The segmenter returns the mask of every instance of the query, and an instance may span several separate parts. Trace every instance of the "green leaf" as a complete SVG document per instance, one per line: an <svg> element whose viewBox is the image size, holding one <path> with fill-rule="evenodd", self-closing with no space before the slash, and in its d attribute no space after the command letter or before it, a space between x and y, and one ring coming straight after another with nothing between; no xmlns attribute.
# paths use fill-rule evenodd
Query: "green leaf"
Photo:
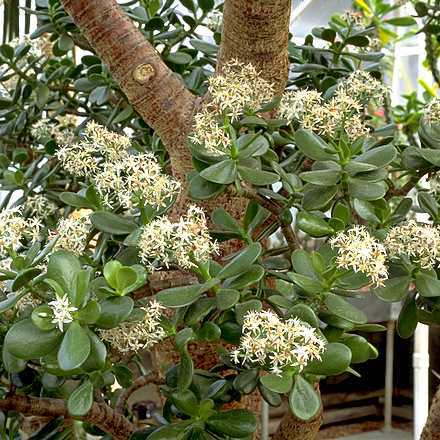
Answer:
<svg viewBox="0 0 440 440"><path fill-rule="evenodd" d="M135 230L138 226L132 220L110 212L95 212L90 215L90 219L94 227L99 230L110 234L121 235L127 235Z"/></svg>
<svg viewBox="0 0 440 440"><path fill-rule="evenodd" d="M54 350L59 344L62 336L58 330L43 331L32 323L31 319L25 319L14 324L7 333L5 338L4 345L8 351L14 356L20 359L37 359L48 354Z"/></svg>
<svg viewBox="0 0 440 440"><path fill-rule="evenodd" d="M71 416L76 417L81 417L87 414L91 408L93 403L93 387L92 383L88 379L73 391L73 392L69 397L67 403L67 408Z"/></svg>
<svg viewBox="0 0 440 440"><path fill-rule="evenodd" d="M219 227L222 231L226 231L234 233L240 236L242 236L244 232L241 226L225 209L221 208L216 208L211 215L211 219L214 224Z"/></svg>
<svg viewBox="0 0 440 440"><path fill-rule="evenodd" d="M293 378L291 374L285 372L280 375L272 374L265 375L260 378L260 382L267 388L271 391L282 394L290 392L293 384Z"/></svg>
<svg viewBox="0 0 440 440"><path fill-rule="evenodd" d="M375 212L375 210L374 205L369 202L364 200L360 200L355 198L353 201L353 206L357 214L363 219L373 223L380 223L380 221Z"/></svg>
<svg viewBox="0 0 440 440"><path fill-rule="evenodd" d="M388 190L388 185L384 182L370 182L366 184L364 181L353 178L348 178L348 190L351 197L357 199L370 201L375 200L381 199L385 195Z"/></svg>
<svg viewBox="0 0 440 440"><path fill-rule="evenodd" d="M201 295L204 292L202 284L197 284L195 285L183 286L172 288L166 289L160 292L155 295L156 300L165 306L173 308L182 307L189 305L196 301Z"/></svg>
<svg viewBox="0 0 440 440"><path fill-rule="evenodd" d="M252 299L235 305L235 312L236 320L238 323L242 325L244 321L244 319L247 313L251 311L258 311L262 310L262 303L260 300L256 299Z"/></svg>
<svg viewBox="0 0 440 440"><path fill-rule="evenodd" d="M304 275L310 278L316 279L316 271L314 267L309 253L303 249L298 249L293 252L291 256L292 266L295 271L296 272L302 275Z"/></svg>
<svg viewBox="0 0 440 440"><path fill-rule="evenodd" d="M249 134L244 134L237 139L238 152L238 156L241 160L252 156L255 157L264 155L268 150L270 146L269 142L265 137L261 135ZM249 117L242 120L241 123L243 124L247 122L254 122L260 125L266 124L265 120L257 117ZM249 118L257 118L252 120Z"/></svg>
<svg viewBox="0 0 440 440"><path fill-rule="evenodd" d="M397 17L384 20L384 24L385 23L395 26L412 26L417 24L416 20L413 17L407 16L403 17Z"/></svg>
<svg viewBox="0 0 440 440"><path fill-rule="evenodd" d="M289 272L288 275L291 280L299 287L306 292L313 294L317 294L322 293L324 289L320 282L313 278L293 272Z"/></svg>
<svg viewBox="0 0 440 440"><path fill-rule="evenodd" d="M439 206L433 195L427 192L419 192L417 198L418 196L418 202L422 210L429 214L432 218L436 219L438 215L439 211Z"/></svg>
<svg viewBox="0 0 440 440"><path fill-rule="evenodd" d="M397 154L397 150L393 146L389 145L386 145L378 147L369 150L354 159L354 162L364 163L372 165L377 168L381 168L387 165L392 162L395 158Z"/></svg>
<svg viewBox="0 0 440 440"><path fill-rule="evenodd" d="M338 190L338 186L331 186L325 187L309 184L305 188L305 190L302 205L305 210L310 211L316 210L325 207L335 196Z"/></svg>
<svg viewBox="0 0 440 440"><path fill-rule="evenodd" d="M116 274L116 281L117 285L116 289L119 294L124 294L129 287L133 285L137 282L138 276L137 272L131 267L121 267Z"/></svg>
<svg viewBox="0 0 440 440"><path fill-rule="evenodd" d="M344 344L337 342L331 342L327 344L324 352L321 357L321 361L313 361L308 364L304 371L309 374L312 374L326 376L337 375L346 371L351 362L352 354L350 349Z"/></svg>
<svg viewBox="0 0 440 440"><path fill-rule="evenodd" d="M348 346L352 354L351 363L354 364L366 362L370 357L370 348L369 344L367 340L361 336L357 335L352 335L346 334L348 335L344 335L341 341L344 345Z"/></svg>
<svg viewBox="0 0 440 440"><path fill-rule="evenodd" d="M232 288L232 289L241 290L256 283L262 279L265 273L265 269L259 265L252 265L247 271L242 273L234 278L229 280L225 283L225 287Z"/></svg>
<svg viewBox="0 0 440 440"><path fill-rule="evenodd" d="M82 269L78 258L72 253L62 250L53 253L49 258L47 270L47 277L57 282L61 287L65 293L72 292L73 283L77 273Z"/></svg>
<svg viewBox="0 0 440 440"><path fill-rule="evenodd" d="M384 282L384 286L374 289L374 293L382 300L386 302L397 302L401 300L405 297L408 292L409 287L411 280L411 276L400 276L402 277L389 278Z"/></svg>
<svg viewBox="0 0 440 440"><path fill-rule="evenodd" d="M200 7L203 11L209 11L213 9L215 4L214 0L198 0L198 3Z"/></svg>
<svg viewBox="0 0 440 440"><path fill-rule="evenodd" d="M188 192L189 196L193 199L198 200L205 200L210 198L216 196L225 190L226 186L214 183L202 178L199 174L197 174L190 178Z"/></svg>
<svg viewBox="0 0 440 440"><path fill-rule="evenodd" d="M320 217L314 215L304 211L302 211L297 214L296 221L296 226L301 230L313 237L321 237L329 235L334 233L333 229L325 220Z"/></svg>
<svg viewBox="0 0 440 440"><path fill-rule="evenodd" d="M189 390L184 390L182 391L178 391L171 394L171 400L175 407L181 412L190 416L194 416L198 414L198 400L193 392Z"/></svg>
<svg viewBox="0 0 440 440"><path fill-rule="evenodd" d="M220 327L216 324L210 321L206 321L208 322L203 323L199 330L197 334L199 339L210 342L218 341L220 339L221 335L221 331Z"/></svg>
<svg viewBox="0 0 440 440"><path fill-rule="evenodd" d="M300 178L306 182L321 186L336 185L340 180L341 176L341 172L339 170L327 169L323 169L325 170L320 170L303 172L299 174Z"/></svg>
<svg viewBox="0 0 440 440"><path fill-rule="evenodd" d="M148 436L148 440L180 440L185 431L188 426L188 421L183 422L175 423L161 426Z"/></svg>
<svg viewBox="0 0 440 440"><path fill-rule="evenodd" d="M62 192L58 197L63 203L67 205L72 206L79 208L83 208L92 209L95 207L87 198L80 195L76 193L70 192Z"/></svg>
<svg viewBox="0 0 440 440"><path fill-rule="evenodd" d="M231 289L219 289L216 295L217 307L221 310L226 310L232 307L238 302L240 298L240 294L237 290Z"/></svg>
<svg viewBox="0 0 440 440"><path fill-rule="evenodd" d="M254 185L259 186L263 186L273 184L280 180L279 176L277 174L257 169L247 167L239 165L238 170L240 177L244 180Z"/></svg>
<svg viewBox="0 0 440 440"><path fill-rule="evenodd" d="M34 309L31 314L31 319L34 324L42 330L51 330L55 328L55 324L51 322L53 318L53 312L51 308L46 304L42 304Z"/></svg>
<svg viewBox="0 0 440 440"><path fill-rule="evenodd" d="M287 313L289 317L296 317L307 323L313 327L319 328L319 321L315 313L311 307L303 303L299 303L288 309L288 313Z"/></svg>
<svg viewBox="0 0 440 440"><path fill-rule="evenodd" d="M415 277L415 281L416 287L419 293L424 297L436 297L440 296L440 280L426 273L422 272L418 272Z"/></svg>
<svg viewBox="0 0 440 440"><path fill-rule="evenodd" d="M336 158L335 154L331 154L326 151L329 147L320 137L309 130L301 128L295 132L295 142L300 151L310 158L314 160L331 160Z"/></svg>
<svg viewBox="0 0 440 440"><path fill-rule="evenodd" d="M82 328L78 322L74 321L69 325L59 349L57 357L60 368L66 371L72 370L80 367L86 360L90 354L91 346L90 340L86 331Z"/></svg>
<svg viewBox="0 0 440 440"><path fill-rule="evenodd" d="M85 371L90 372L103 369L105 365L107 354L107 350L105 345L99 338L95 333L88 329L86 329L87 334L90 340L90 351L89 355L84 363L82 364L81 369ZM120 382L119 382L122 386L124 385Z"/></svg>
<svg viewBox="0 0 440 440"><path fill-rule="evenodd" d="M197 39L190 39L190 44L197 50L201 52L209 55L213 55L217 53L219 49L217 45L209 43L205 41Z"/></svg>
<svg viewBox="0 0 440 440"><path fill-rule="evenodd" d="M61 50L66 52L69 50L73 49L74 45L74 43L71 37L67 34L62 34L58 40L58 46Z"/></svg>
<svg viewBox="0 0 440 440"><path fill-rule="evenodd" d="M41 273L41 269L37 268L33 267L35 268L28 268L20 271L15 278L12 283L11 288L12 291L16 291L20 289L30 282L38 275Z"/></svg>
<svg viewBox="0 0 440 440"><path fill-rule="evenodd" d="M367 322L367 318L365 314L340 296L331 293L326 295L325 301L328 311L337 316L344 319L357 324L363 324Z"/></svg>
<svg viewBox="0 0 440 440"><path fill-rule="evenodd" d="M107 282L113 289L117 289L117 274L120 268L124 267L123 266L121 262L117 260L113 260L108 262L104 265L103 272L104 277Z"/></svg>
<svg viewBox="0 0 440 440"><path fill-rule="evenodd" d="M120 297L114 297L108 298L101 300L99 304L101 309L101 313L99 318L95 325L98 327L108 329L116 327L127 318L131 313L133 309L134 303L130 297L126 296Z"/></svg>
<svg viewBox="0 0 440 440"><path fill-rule="evenodd" d="M232 277L246 271L254 262L261 254L262 248L259 243L253 243L246 248L237 255L225 266L221 270L218 274L218 278L223 279Z"/></svg>
<svg viewBox="0 0 440 440"><path fill-rule="evenodd" d="M257 427L257 421L255 415L249 411L241 409L236 409L232 410L220 412L213 415L206 420L206 425L208 429L216 434L229 436L235 438L246 438L253 434Z"/></svg>
<svg viewBox="0 0 440 440"><path fill-rule="evenodd" d="M364 36L360 35L355 35L357 36L352 36L345 39L344 42L347 45L353 45L359 47L366 47L368 46L370 42L368 38Z"/></svg>
<svg viewBox="0 0 440 440"><path fill-rule="evenodd" d="M301 420L311 420L319 411L321 406L321 402L319 397L311 384L301 376L297 375L295 380L295 384L289 397L289 405L294 415Z"/></svg>
<svg viewBox="0 0 440 440"><path fill-rule="evenodd" d="M414 295L408 295L400 312L399 317L397 323L397 331L400 337L404 338L408 338L412 336L418 323L418 313Z"/></svg>
<svg viewBox="0 0 440 440"><path fill-rule="evenodd" d="M4 367L7 372L11 374L18 373L26 369L27 363L25 360L18 358L10 353L7 349L6 350L5 344L2 349L2 359Z"/></svg>
<svg viewBox="0 0 440 440"><path fill-rule="evenodd" d="M236 175L236 163L233 159L228 159L217 163L207 168L200 172L200 176L208 181L220 184L229 184L235 181Z"/></svg>
<svg viewBox="0 0 440 440"><path fill-rule="evenodd" d="M260 393L263 398L270 406L277 407L281 405L283 401L281 396L277 393L275 393L271 391L259 382L258 387Z"/></svg>
<svg viewBox="0 0 440 440"><path fill-rule="evenodd" d="M118 382L123 388L127 388L130 387L133 382L133 373L131 369L125 365L121 364L115 364L112 368L112 372L113 372Z"/></svg>
<svg viewBox="0 0 440 440"><path fill-rule="evenodd" d="M89 295L89 291L90 271L86 269L78 271L73 281L72 291L72 295L69 295L71 303L76 307L81 307L87 302Z"/></svg>

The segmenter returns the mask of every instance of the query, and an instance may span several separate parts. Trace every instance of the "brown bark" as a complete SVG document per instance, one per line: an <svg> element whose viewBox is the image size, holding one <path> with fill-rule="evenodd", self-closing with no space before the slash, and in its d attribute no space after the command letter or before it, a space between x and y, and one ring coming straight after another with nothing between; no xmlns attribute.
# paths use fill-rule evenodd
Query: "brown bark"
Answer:
<svg viewBox="0 0 440 440"><path fill-rule="evenodd" d="M289 411L284 416L276 432L272 437L272 440L315 440L317 434L322 423L322 409L318 416L310 421L303 421L298 419Z"/></svg>
<svg viewBox="0 0 440 440"><path fill-rule="evenodd" d="M253 64L261 73L263 77L274 84L277 94L281 94L285 87L288 75L288 48L291 0L226 0L224 6L222 41L219 60L217 68L221 70L222 65L232 59L236 59L241 62Z"/></svg>
<svg viewBox="0 0 440 440"><path fill-rule="evenodd" d="M0 400L0 410L5 411L15 411L27 415L57 417L61 416L69 417L66 403L63 399L41 398L18 395L13 395ZM126 440L132 435L135 429L134 425L124 417L114 411L107 405L94 403L87 415L78 418L96 426L111 436L116 440Z"/></svg>
<svg viewBox="0 0 440 440"><path fill-rule="evenodd" d="M186 140L197 100L185 87L178 77L168 68L156 51L119 7L115 0L62 0L63 5L96 52L107 65L113 77L118 83L132 105L149 125L159 134L169 153L174 174L183 181L191 168L191 159Z"/></svg>
<svg viewBox="0 0 440 440"><path fill-rule="evenodd" d="M439 387L431 403L430 409L427 421L424 428L420 438L422 440L440 440L440 387Z"/></svg>

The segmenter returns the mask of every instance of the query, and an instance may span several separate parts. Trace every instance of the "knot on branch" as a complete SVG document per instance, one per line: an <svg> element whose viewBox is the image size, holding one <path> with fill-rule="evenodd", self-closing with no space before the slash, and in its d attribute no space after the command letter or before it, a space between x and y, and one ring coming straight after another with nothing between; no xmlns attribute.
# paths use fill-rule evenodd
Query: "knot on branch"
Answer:
<svg viewBox="0 0 440 440"><path fill-rule="evenodd" d="M141 84L144 84L150 81L155 75L155 71L154 67L150 64L149 64L144 63L139 65L134 69L133 74L133 79L137 82Z"/></svg>

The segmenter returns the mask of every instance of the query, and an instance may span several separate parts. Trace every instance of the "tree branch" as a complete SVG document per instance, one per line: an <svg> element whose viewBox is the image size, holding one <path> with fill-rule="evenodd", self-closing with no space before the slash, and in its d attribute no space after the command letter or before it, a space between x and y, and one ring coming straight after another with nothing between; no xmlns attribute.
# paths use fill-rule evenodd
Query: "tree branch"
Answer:
<svg viewBox="0 0 440 440"><path fill-rule="evenodd" d="M263 77L274 84L277 94L281 94L285 87L288 75L288 48L291 0L226 0L224 4L224 10L222 40L218 65L218 71L227 62L232 59L236 59L241 62L253 64L261 73Z"/></svg>
<svg viewBox="0 0 440 440"><path fill-rule="evenodd" d="M16 411L23 414L30 415L52 417L71 417L68 413L66 402L61 399L30 397L30 396L14 395L0 400L0 410L5 411ZM87 415L78 418L96 426L111 436L116 440L125 440L129 438L135 430L134 426L130 421L120 414L116 412L106 404L100 404L94 403Z"/></svg>
<svg viewBox="0 0 440 440"><path fill-rule="evenodd" d="M169 152L173 173L183 181L188 171L192 169L191 158L186 141L196 103L196 99L185 87L178 77L166 65L157 52L119 7L115 0L62 0L62 4L95 51L108 66L110 72L119 85L131 104L148 124L158 133Z"/></svg>
<svg viewBox="0 0 440 440"><path fill-rule="evenodd" d="M153 371L145 375L143 375L134 380L131 386L123 391L119 396L116 403L115 407L115 411L119 413L123 414L127 401L132 394L139 389L149 384L161 385L165 382L159 378L156 372Z"/></svg>

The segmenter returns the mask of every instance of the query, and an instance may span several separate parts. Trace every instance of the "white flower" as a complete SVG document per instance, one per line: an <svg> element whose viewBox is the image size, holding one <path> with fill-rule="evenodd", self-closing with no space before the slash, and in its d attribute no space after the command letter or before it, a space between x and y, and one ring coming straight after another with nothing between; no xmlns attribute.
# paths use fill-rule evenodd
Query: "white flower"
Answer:
<svg viewBox="0 0 440 440"><path fill-rule="evenodd" d="M81 255L85 249L87 244L87 238L90 231L91 225L87 214L83 216L81 215L76 216L72 215L68 218L63 218L59 220L56 230L51 233L49 237L51 239L58 237L58 239L53 250L62 249L72 252L76 255Z"/></svg>
<svg viewBox="0 0 440 440"><path fill-rule="evenodd" d="M157 208L165 207L167 203L177 194L180 188L180 183L173 178L162 173L159 163L151 153L145 153L136 155L127 155L123 156L117 160L105 162L102 167L102 171L98 172L95 177L95 187L107 205L112 206L116 200L128 210L141 203Z"/></svg>
<svg viewBox="0 0 440 440"><path fill-rule="evenodd" d="M320 360L326 344L325 340L318 336L316 330L297 318L283 321L273 311L251 311L246 314L242 329L242 335L239 347L230 354L234 363L243 363L258 364L266 368L273 374L280 374L287 368L297 367L301 372L311 360Z"/></svg>
<svg viewBox="0 0 440 440"><path fill-rule="evenodd" d="M433 98L427 106L424 111L424 119L427 123L427 124L431 126L431 125L440 124L440 98Z"/></svg>
<svg viewBox="0 0 440 440"><path fill-rule="evenodd" d="M11 209L6 209L0 212L0 255L7 255L10 250L16 250L20 247L22 238L29 237L32 241L36 241L39 237L40 233L41 225L37 218L33 218L25 219L21 214L21 208L9 208Z"/></svg>
<svg viewBox="0 0 440 440"><path fill-rule="evenodd" d="M210 152L216 155L221 155L228 151L230 144L229 134L223 126L224 117L228 116L231 120L237 120L249 111L256 112L266 103L272 100L274 96L274 86L263 78L252 64L242 64L235 60L232 60L223 67L222 72L209 78L208 90L210 98L210 102L202 107L200 111L195 115L193 129L190 139L203 146Z"/></svg>
<svg viewBox="0 0 440 440"><path fill-rule="evenodd" d="M347 231L338 233L335 237L330 240L331 246L337 248L338 253L336 260L338 267L345 269L350 269L356 272L360 272L370 277L373 282L380 287L388 277L388 270L385 264L386 258L386 250L384 246L371 236L365 227L361 225L356 225Z"/></svg>
<svg viewBox="0 0 440 440"><path fill-rule="evenodd" d="M48 303L49 307L52 309L53 315L52 323L57 325L60 331L63 332L63 325L73 322L73 318L72 313L78 310L78 309L70 304L67 294L62 297L57 296L55 300Z"/></svg>
<svg viewBox="0 0 440 440"><path fill-rule="evenodd" d="M406 255L420 264L423 269L432 269L437 262L440 256L440 229L436 226L425 224L419 224L413 220L403 224L392 227L388 233L384 243L390 256L395 256Z"/></svg>
<svg viewBox="0 0 440 440"><path fill-rule="evenodd" d="M106 330L99 330L99 334L103 341L107 342L117 351L122 353L133 352L137 352L141 350L148 349L165 338L167 334L161 325L162 310L166 308L154 300L151 300L147 307L140 307L144 314L142 320L135 322L124 322L115 328Z"/></svg>
<svg viewBox="0 0 440 440"><path fill-rule="evenodd" d="M45 218L56 213L58 209L57 205L42 194L36 194L32 196L28 196L26 200L23 205L23 211L28 213L33 216L44 219Z"/></svg>
<svg viewBox="0 0 440 440"><path fill-rule="evenodd" d="M140 259L150 270L154 270L157 266L168 267L172 262L185 269L189 269L195 266L193 260L199 262L203 262L207 261L212 253L216 253L218 249L216 243L211 240L203 210L195 206L190 206L186 215L180 218L179 222L175 223L171 222L167 217L158 218L144 226L138 243Z"/></svg>

